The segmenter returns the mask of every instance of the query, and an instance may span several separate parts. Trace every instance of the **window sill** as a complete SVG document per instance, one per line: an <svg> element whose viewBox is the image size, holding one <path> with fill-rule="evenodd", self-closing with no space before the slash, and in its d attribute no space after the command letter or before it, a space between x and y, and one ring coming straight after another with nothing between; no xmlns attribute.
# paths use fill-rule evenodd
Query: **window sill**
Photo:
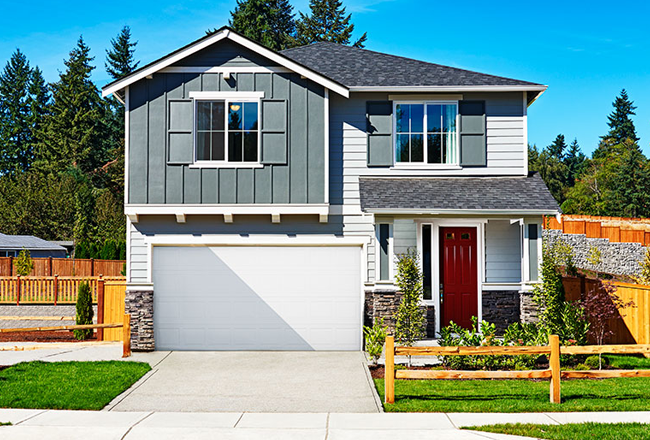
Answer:
<svg viewBox="0 0 650 440"><path fill-rule="evenodd" d="M201 169L205 168L207 169L230 168L245 168L249 169L258 168L262 168L265 166L260 163L247 163L243 162L239 163L229 162L231 163L221 162L196 162L189 165L189 168L194 168Z"/></svg>
<svg viewBox="0 0 650 440"><path fill-rule="evenodd" d="M458 165L452 165L422 164L396 164L389 169L404 170L424 170L428 171L435 170L460 170L463 168Z"/></svg>

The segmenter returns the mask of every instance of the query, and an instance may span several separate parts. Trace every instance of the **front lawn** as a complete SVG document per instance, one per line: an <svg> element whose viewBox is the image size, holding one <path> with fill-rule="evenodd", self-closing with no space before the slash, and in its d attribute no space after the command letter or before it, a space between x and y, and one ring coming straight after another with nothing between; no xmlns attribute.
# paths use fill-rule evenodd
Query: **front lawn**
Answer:
<svg viewBox="0 0 650 440"><path fill-rule="evenodd" d="M390 412L529 412L588 411L650 411L650 378L616 378L599 380L563 380L561 384L562 404L553 404L549 402L550 381L510 380L395 380L395 404L384 404L385 411ZM384 379L374 379L380 398L384 401Z"/></svg>
<svg viewBox="0 0 650 440"><path fill-rule="evenodd" d="M614 424L594 423L582 423L578 424L552 425L520 424L505 424L463 428L478 431L515 435L544 439L559 440L592 439L605 440L637 440L650 439L650 425L637 423L618 423Z"/></svg>
<svg viewBox="0 0 650 440"><path fill-rule="evenodd" d="M0 370L0 408L59 409L90 410L99 410L133 384L151 369L147 363L115 361L89 362L48 362L33 361L19 364Z"/></svg>
<svg viewBox="0 0 650 440"><path fill-rule="evenodd" d="M650 369L650 358L647 358L642 355L618 355L608 354L602 356L606 360L609 367L619 369Z"/></svg>

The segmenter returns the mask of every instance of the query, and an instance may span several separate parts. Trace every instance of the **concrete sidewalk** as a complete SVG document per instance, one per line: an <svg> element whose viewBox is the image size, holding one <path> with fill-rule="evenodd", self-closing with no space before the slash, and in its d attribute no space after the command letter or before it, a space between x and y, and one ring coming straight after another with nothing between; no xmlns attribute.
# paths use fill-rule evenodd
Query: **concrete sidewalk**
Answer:
<svg viewBox="0 0 650 440"><path fill-rule="evenodd" d="M502 440L527 438L461 430L460 427L503 423L527 423L550 424L578 423L588 421L608 423L621 422L650 422L650 412L562 413L528 413L510 414L464 413L454 414L432 413L342 414L330 413L185 413L143 412L108 412L0 409L0 422L13 422L13 426L0 427L0 436L3 440L26 439L79 440L96 439L103 440L174 439L212 439L216 438L230 440L248 439L353 440L402 440L437 439L478 440L485 439Z"/></svg>

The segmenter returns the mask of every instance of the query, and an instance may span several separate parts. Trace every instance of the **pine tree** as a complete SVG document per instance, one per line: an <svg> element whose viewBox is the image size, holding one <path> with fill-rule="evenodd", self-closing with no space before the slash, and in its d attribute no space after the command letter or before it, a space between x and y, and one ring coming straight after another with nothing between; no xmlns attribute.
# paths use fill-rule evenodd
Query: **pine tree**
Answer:
<svg viewBox="0 0 650 440"><path fill-rule="evenodd" d="M616 146L613 154L618 154L618 160L612 158L608 160L615 160L617 165L614 170L609 201L609 211L608 215L626 217L650 217L650 164L641 151L637 144L629 138L622 143Z"/></svg>
<svg viewBox="0 0 650 440"><path fill-rule="evenodd" d="M53 99L49 114L45 118L38 135L38 166L42 171L59 173L73 166L87 173L105 163L107 155L106 103L101 99L98 89L91 80L91 73L94 68L91 63L94 58L89 55L90 49L80 36L75 48L70 52L70 57L65 62L66 70L61 74L58 82L52 84Z"/></svg>
<svg viewBox="0 0 650 440"><path fill-rule="evenodd" d="M34 74L25 55L20 50L16 50L4 68L0 77L0 174L13 174L27 169L31 165L33 156L33 137L31 112L32 98L30 91Z"/></svg>
<svg viewBox="0 0 650 440"><path fill-rule="evenodd" d="M612 104L614 111L608 117L608 125L610 129L608 133L603 137L601 142L593 154L593 158L598 158L605 157L611 145L621 144L627 139L631 139L634 143L639 141L634 124L631 118L635 113L636 108L624 88Z"/></svg>
<svg viewBox="0 0 650 440"><path fill-rule="evenodd" d="M345 15L345 7L343 7L341 0L310 0L310 15L300 13L300 17L296 24L297 34L297 45L305 45L323 41L346 45L350 45L354 26L351 22L351 14ZM365 33L351 45L362 49L367 38L367 33Z"/></svg>
<svg viewBox="0 0 650 440"><path fill-rule="evenodd" d="M562 134L558 134L553 143L548 146L547 149L550 156L558 159L563 160L565 151L567 147L565 140L565 136Z"/></svg>
<svg viewBox="0 0 650 440"><path fill-rule="evenodd" d="M131 42L131 31L129 26L124 26L116 38L111 39L111 49L106 51L107 55L105 64L106 70L113 79L117 80L127 76L137 69L139 62L135 60L134 55L137 42Z"/></svg>
<svg viewBox="0 0 650 440"><path fill-rule="evenodd" d="M235 31L273 50L282 50L292 46L294 41L296 26L294 18L293 8L288 0L237 0L237 5L231 13L229 24ZM207 33L215 32L212 30Z"/></svg>
<svg viewBox="0 0 650 440"><path fill-rule="evenodd" d="M587 159L585 155L582 152L578 143L577 139L574 139L565 155L563 161L568 170L567 187L574 187L577 178L581 174L585 167Z"/></svg>

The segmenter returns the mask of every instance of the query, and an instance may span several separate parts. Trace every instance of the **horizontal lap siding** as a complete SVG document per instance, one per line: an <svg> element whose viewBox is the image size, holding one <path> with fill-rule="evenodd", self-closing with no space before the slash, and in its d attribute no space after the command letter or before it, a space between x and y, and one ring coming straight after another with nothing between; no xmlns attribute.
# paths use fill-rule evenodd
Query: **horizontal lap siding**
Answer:
<svg viewBox="0 0 650 440"><path fill-rule="evenodd" d="M521 251L520 228L519 223L511 224L509 220L501 221L496 221L490 220L486 226L486 260L485 264L486 280L487 283L515 283L521 281Z"/></svg>

